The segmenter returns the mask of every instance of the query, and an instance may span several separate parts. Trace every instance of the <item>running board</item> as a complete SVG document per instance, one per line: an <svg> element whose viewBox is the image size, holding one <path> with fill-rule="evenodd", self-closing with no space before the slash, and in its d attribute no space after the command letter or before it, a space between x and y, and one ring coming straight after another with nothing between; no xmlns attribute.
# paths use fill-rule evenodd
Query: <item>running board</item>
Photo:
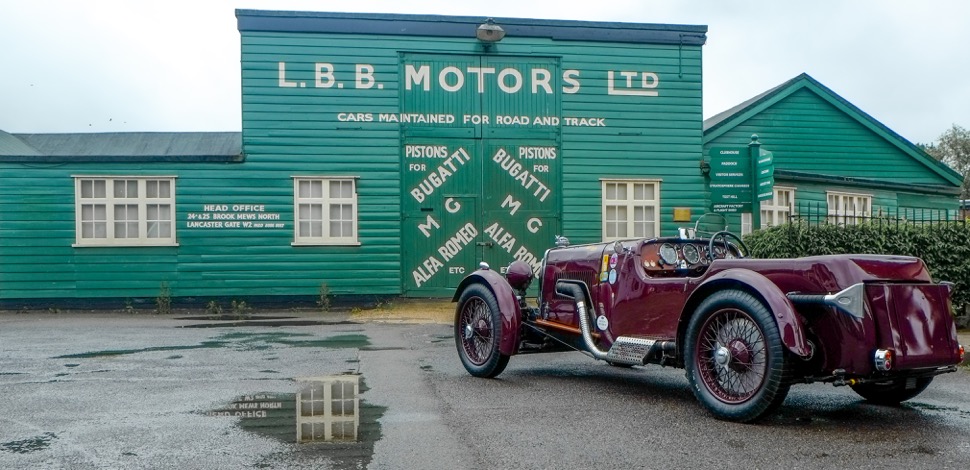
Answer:
<svg viewBox="0 0 970 470"><path fill-rule="evenodd" d="M675 352L675 343L672 341L620 336L615 340L607 354L606 361L617 364L634 365L643 365L649 362L655 362L662 363L667 354L671 354Z"/></svg>

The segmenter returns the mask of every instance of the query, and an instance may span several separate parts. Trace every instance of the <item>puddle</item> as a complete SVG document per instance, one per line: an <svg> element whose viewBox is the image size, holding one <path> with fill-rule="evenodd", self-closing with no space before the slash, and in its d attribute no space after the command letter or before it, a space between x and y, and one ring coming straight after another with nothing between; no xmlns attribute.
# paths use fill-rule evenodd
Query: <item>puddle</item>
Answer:
<svg viewBox="0 0 970 470"><path fill-rule="evenodd" d="M177 328L213 328L236 327L246 327L250 326L267 327L299 326L348 325L358 325L359 323L348 321L333 321L311 320L289 319L286 317L278 317L281 319L266 319L271 317L246 318L232 317L221 319L226 321L223 323L204 323L180 326ZM206 319L207 317L196 317L193 319ZM211 320L219 320L219 318L208 317ZM183 317L183 321L194 317Z"/></svg>
<svg viewBox="0 0 970 470"><path fill-rule="evenodd" d="M180 320L213 321L223 321L252 320L284 320L298 318L294 316L275 316L263 315L259 316L223 314L224 315L209 315L197 316L177 317L173 319Z"/></svg>
<svg viewBox="0 0 970 470"><path fill-rule="evenodd" d="M954 406L939 406L921 402L909 401L901 404L903 407L941 413L946 415L957 416L961 418L970 418L970 412Z"/></svg>
<svg viewBox="0 0 970 470"><path fill-rule="evenodd" d="M359 397L367 388L362 377L353 373L328 376L295 379L295 392L266 392L240 396L222 407L204 413L208 416L229 416L238 418L238 426L244 430L290 444L299 445L296 453L307 452L320 452L333 462L333 468L366 468L372 459L374 443L382 437L379 420L387 408L368 404ZM295 453L283 453L267 457L267 464L286 466L286 461Z"/></svg>
<svg viewBox="0 0 970 470"><path fill-rule="evenodd" d="M149 352L194 350L199 349L214 349L221 348L239 351L255 351L271 349L276 345L295 347L309 347L334 349L347 348L364 348L370 345L369 338L362 334L343 334L324 338L320 338L308 333L271 332L267 333L235 332L222 335L195 345L173 346L160 346L136 349L104 350L58 356L54 359L71 359L118 356Z"/></svg>
<svg viewBox="0 0 970 470"><path fill-rule="evenodd" d="M57 438L56 434L49 432L26 439L16 441L12 441L0 444L0 450L8 452L24 454L47 449L52 441Z"/></svg>

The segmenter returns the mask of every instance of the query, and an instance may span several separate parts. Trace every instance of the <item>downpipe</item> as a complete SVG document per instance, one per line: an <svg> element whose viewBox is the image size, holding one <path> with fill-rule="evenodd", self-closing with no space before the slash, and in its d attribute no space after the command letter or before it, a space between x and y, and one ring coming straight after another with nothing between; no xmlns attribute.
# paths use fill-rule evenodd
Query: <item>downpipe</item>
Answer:
<svg viewBox="0 0 970 470"><path fill-rule="evenodd" d="M607 360L608 353L599 349L593 340L591 331L590 322L587 312L585 299L587 298L585 291L584 286L578 283L562 281L558 281L555 286L556 294L572 299L575 303L580 324L580 328L584 342L588 352L597 360Z"/></svg>

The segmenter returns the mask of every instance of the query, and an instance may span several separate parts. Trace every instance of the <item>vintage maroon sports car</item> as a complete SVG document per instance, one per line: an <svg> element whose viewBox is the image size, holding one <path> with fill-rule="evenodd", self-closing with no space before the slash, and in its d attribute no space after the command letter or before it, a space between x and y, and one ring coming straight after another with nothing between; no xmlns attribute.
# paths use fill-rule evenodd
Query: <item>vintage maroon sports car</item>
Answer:
<svg viewBox="0 0 970 470"><path fill-rule="evenodd" d="M634 240L571 246L562 239L545 253L538 274L538 299L533 305L525 296L534 276L532 266L519 260L509 264L504 276L485 265L464 279L456 291L455 339L460 359L470 375L493 378L504 370L512 354L577 350L616 366L637 366L650 363L683 368L696 398L717 418L750 423L780 406L792 384L818 382L847 385L870 402L893 405L920 394L938 374L955 371L965 352L958 340L950 303L950 283L933 283L924 262L915 257L863 255L818 256L795 259L746 259L747 248L738 236L723 230L703 239L681 229L681 237Z"/></svg>

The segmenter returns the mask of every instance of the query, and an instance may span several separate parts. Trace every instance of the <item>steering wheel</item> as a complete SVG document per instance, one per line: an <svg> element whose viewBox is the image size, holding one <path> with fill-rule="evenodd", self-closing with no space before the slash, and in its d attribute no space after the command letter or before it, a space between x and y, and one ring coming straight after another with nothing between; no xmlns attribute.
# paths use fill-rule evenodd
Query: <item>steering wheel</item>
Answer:
<svg viewBox="0 0 970 470"><path fill-rule="evenodd" d="M749 249L739 236L729 231L719 231L712 235L709 241L707 256L712 261L715 259L714 252L715 241L719 238L721 238L725 246L725 250L730 250L730 247L735 245L728 241L728 238L732 238L737 242L736 249L740 246L738 258L744 258L749 251Z"/></svg>

